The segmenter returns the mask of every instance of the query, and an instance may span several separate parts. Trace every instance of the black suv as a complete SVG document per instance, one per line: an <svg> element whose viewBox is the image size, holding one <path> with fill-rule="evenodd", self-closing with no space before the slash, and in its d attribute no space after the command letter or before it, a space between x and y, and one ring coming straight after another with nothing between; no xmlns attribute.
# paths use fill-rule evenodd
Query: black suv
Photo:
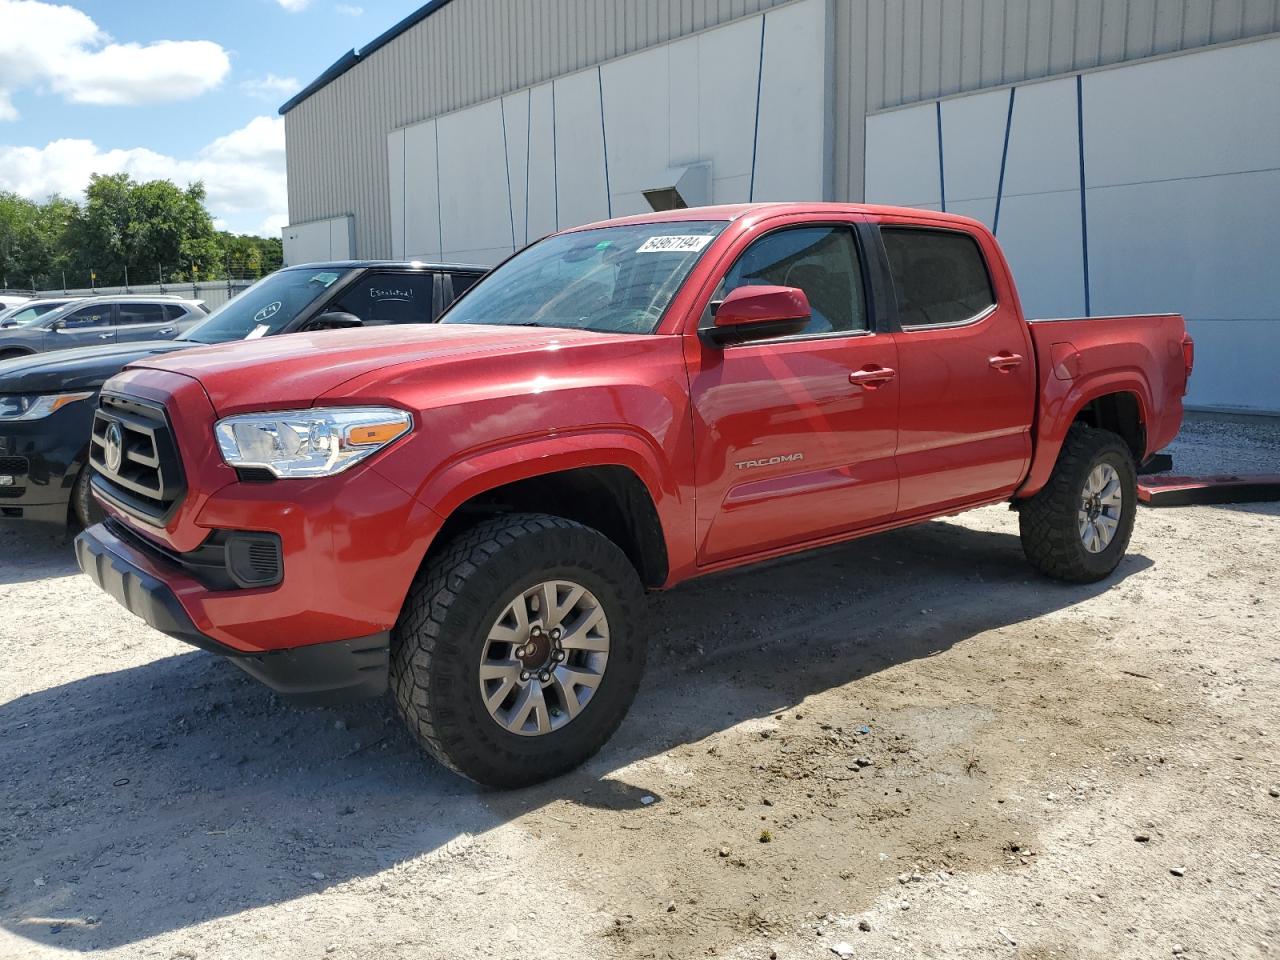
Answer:
<svg viewBox="0 0 1280 960"><path fill-rule="evenodd" d="M475 266L377 261L345 261L288 267L260 280L174 340L110 344L0 361L0 521L36 522L58 528L88 524L99 516L89 490L87 464L90 431L98 392L104 382L136 359L191 347L319 329L434 322L452 301L481 277L487 268Z"/></svg>

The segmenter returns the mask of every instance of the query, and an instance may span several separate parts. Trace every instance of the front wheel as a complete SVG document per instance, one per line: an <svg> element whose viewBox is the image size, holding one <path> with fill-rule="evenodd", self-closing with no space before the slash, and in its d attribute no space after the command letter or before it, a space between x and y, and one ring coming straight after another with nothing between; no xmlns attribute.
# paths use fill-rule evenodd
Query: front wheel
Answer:
<svg viewBox="0 0 1280 960"><path fill-rule="evenodd" d="M391 683L399 713L422 746L445 766L485 786L508 788L534 784L571 770L596 753L620 725L638 689L645 657L645 637L638 627L643 593L636 571L620 549L597 531L561 518L536 514L513 514L486 521L459 535L418 574L392 635Z"/></svg>
<svg viewBox="0 0 1280 960"><path fill-rule="evenodd" d="M92 494L91 485L92 468L87 462L81 469L73 488L71 502L73 522L83 529L91 526L105 519L105 513Z"/></svg>
<svg viewBox="0 0 1280 960"><path fill-rule="evenodd" d="M1136 472L1132 452L1117 434L1075 423L1069 431L1051 477L1043 489L1020 506L1020 535L1026 558L1042 573L1067 582L1087 583L1103 579L1115 570L1127 549L1135 520L1137 503Z"/></svg>

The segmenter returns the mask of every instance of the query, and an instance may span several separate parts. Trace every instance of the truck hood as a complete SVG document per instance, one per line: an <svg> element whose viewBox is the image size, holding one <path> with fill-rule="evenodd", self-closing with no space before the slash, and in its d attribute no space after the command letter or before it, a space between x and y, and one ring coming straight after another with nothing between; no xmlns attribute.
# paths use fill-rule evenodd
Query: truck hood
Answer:
<svg viewBox="0 0 1280 960"><path fill-rule="evenodd" d="M185 341L146 341L77 348L37 354L0 361L0 394L17 393L27 394L95 390L129 363L156 354L173 352L190 346Z"/></svg>
<svg viewBox="0 0 1280 960"><path fill-rule="evenodd" d="M457 324L441 325L431 324L314 332L186 350L173 357L148 357L130 366L167 371L196 379L203 386L219 416L257 410L304 408L349 380L405 364L436 363L462 357L501 356L559 347L615 335L565 329Z"/></svg>

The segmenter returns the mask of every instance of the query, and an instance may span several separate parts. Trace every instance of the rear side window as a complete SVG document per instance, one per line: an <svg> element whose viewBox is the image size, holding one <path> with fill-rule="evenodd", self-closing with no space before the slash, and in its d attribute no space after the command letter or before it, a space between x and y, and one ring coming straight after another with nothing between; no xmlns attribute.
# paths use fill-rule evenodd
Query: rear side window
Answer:
<svg viewBox="0 0 1280 960"><path fill-rule="evenodd" d="M799 288L807 295L812 317L802 333L807 335L864 330L868 328L857 249L850 228L821 226L784 229L764 236L746 250L726 275L714 299L720 300L735 289L745 286L782 286Z"/></svg>
<svg viewBox="0 0 1280 960"><path fill-rule="evenodd" d="M475 273L451 273L452 287L452 292L454 299L460 296L480 279L483 274Z"/></svg>
<svg viewBox="0 0 1280 960"><path fill-rule="evenodd" d="M125 325L162 323L166 320L164 304L127 301L119 304L118 309L118 324Z"/></svg>
<svg viewBox="0 0 1280 960"><path fill-rule="evenodd" d="M897 298L901 325L905 327L924 327L963 323L972 319L994 305L995 299L986 265L976 242L970 235L961 232L885 227L881 233Z"/></svg>
<svg viewBox="0 0 1280 960"><path fill-rule="evenodd" d="M163 308L166 321L175 321L185 316L188 312L186 308L179 304L164 304Z"/></svg>

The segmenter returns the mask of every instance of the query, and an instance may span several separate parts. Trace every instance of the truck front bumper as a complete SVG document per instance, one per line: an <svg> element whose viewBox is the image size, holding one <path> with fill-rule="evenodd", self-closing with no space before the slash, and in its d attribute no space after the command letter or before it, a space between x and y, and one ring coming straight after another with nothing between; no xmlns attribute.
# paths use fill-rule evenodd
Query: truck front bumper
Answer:
<svg viewBox="0 0 1280 960"><path fill-rule="evenodd" d="M82 532L74 541L80 569L120 604L160 632L200 648L228 657L233 663L292 702L315 705L354 701L379 696L387 689L389 655L389 630L357 638L253 653L233 648L199 630L168 583L183 578L183 572L175 566L168 569L162 556L143 549L116 536L105 524L98 524Z"/></svg>

